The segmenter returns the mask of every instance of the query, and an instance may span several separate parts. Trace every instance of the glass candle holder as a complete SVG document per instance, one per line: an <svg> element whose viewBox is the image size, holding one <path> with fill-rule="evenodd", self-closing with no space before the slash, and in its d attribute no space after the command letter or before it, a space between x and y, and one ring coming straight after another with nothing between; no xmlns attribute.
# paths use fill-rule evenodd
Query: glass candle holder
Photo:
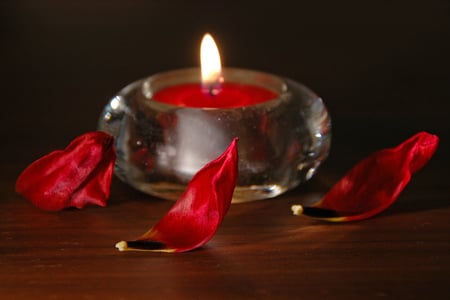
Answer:
<svg viewBox="0 0 450 300"><path fill-rule="evenodd" d="M311 178L321 163L328 155L331 138L331 120L321 98L305 86L292 80L261 72L239 69L225 68L222 72L225 82L230 82L261 87L275 93L276 97L258 104L229 108L197 108L173 105L156 101L154 97L155 93L165 88L188 83L200 83L200 69L184 69L162 73L131 83L114 96L104 109L99 119L99 129L114 136L117 155L115 173L123 181L145 193L167 199L175 200L179 198L192 176L207 163L220 155L227 147L234 137L238 137L239 169L238 183L233 198L233 202L243 202L274 197Z"/></svg>

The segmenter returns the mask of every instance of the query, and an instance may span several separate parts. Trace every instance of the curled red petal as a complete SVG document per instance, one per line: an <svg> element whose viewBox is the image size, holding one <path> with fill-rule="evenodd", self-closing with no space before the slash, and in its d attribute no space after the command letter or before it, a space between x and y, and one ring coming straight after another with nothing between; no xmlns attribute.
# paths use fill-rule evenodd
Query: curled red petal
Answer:
<svg viewBox="0 0 450 300"><path fill-rule="evenodd" d="M412 174L421 169L429 160L437 149L439 138L426 132L419 132L396 147L379 151L366 158L353 167L345 176L336 183L323 199L310 208L295 204L292 208L294 214L301 214L329 221L354 221L369 218L385 210L394 202L410 180Z"/></svg>
<svg viewBox="0 0 450 300"><path fill-rule="evenodd" d="M115 245L120 251L129 250L157 251L168 252L185 252L202 246L212 238L222 221L230 206L238 175L238 164L237 139L234 139L225 152L220 156L206 165L196 173L188 185L186 191L163 218L148 231L135 241L121 241Z"/></svg>
<svg viewBox="0 0 450 300"><path fill-rule="evenodd" d="M69 207L83 208L87 204L93 204L105 207L110 191L110 187L116 155L113 144L115 139L106 133L97 131L84 134L75 139L63 150L54 151L30 164L20 175L16 183L16 191L21 194L39 208L50 211L57 211Z"/></svg>

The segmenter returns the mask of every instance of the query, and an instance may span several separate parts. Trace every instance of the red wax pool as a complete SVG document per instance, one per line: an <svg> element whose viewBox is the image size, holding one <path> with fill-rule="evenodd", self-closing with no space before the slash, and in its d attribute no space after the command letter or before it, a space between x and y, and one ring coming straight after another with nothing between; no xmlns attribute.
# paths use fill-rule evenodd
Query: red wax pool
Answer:
<svg viewBox="0 0 450 300"><path fill-rule="evenodd" d="M232 108L253 105L268 101L276 98L277 94L267 89L252 85L225 82L221 85L221 89L216 95L212 95L204 91L204 90L200 84L182 84L166 88L159 91L153 95L153 99L157 101L177 106L203 108Z"/></svg>

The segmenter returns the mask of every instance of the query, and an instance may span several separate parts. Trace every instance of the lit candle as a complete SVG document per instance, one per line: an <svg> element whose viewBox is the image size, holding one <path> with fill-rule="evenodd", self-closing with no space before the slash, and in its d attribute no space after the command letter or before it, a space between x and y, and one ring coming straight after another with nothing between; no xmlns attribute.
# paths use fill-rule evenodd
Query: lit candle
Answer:
<svg viewBox="0 0 450 300"><path fill-rule="evenodd" d="M120 91L105 108L100 119L99 128L115 136L117 153L116 174L124 181L144 192L164 198L178 199L193 175L207 163L221 154L235 137L239 137L239 176L233 202L239 202L274 197L294 187L311 177L328 153L330 144L330 119L322 100L304 85L291 80L267 73L243 69L221 68L219 52L211 36L206 35L201 46L201 68L184 69L160 73L132 83Z"/></svg>
<svg viewBox="0 0 450 300"><path fill-rule="evenodd" d="M276 98L277 94L275 92L260 86L235 82L228 82L222 75L221 61L218 49L211 35L205 34L202 40L200 53L201 69L201 85L197 83L191 83L179 84L165 88L157 92L153 96L154 100L170 104L179 106L203 108L233 108L257 104Z"/></svg>

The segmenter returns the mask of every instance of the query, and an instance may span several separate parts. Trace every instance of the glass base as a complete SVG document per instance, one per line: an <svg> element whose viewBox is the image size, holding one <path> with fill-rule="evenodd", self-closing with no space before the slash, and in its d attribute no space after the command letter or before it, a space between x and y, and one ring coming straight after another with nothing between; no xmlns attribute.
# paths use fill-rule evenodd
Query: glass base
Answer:
<svg viewBox="0 0 450 300"><path fill-rule="evenodd" d="M117 155L115 171L119 178L142 192L165 199L176 200L181 196L193 175L208 162L218 157L235 137L239 138L238 148L239 156L239 177L233 200L236 203L276 197L312 177L320 164L328 156L331 140L331 120L322 99L302 84L266 73L239 69L223 69L223 76L229 82L257 86L271 91L278 96L263 103L232 108L201 108L177 106L159 102L153 98L153 94L169 86L187 83L196 83L200 77L200 69L185 69L155 75L132 83L117 94L106 106L100 117L98 128L114 136Z"/></svg>

